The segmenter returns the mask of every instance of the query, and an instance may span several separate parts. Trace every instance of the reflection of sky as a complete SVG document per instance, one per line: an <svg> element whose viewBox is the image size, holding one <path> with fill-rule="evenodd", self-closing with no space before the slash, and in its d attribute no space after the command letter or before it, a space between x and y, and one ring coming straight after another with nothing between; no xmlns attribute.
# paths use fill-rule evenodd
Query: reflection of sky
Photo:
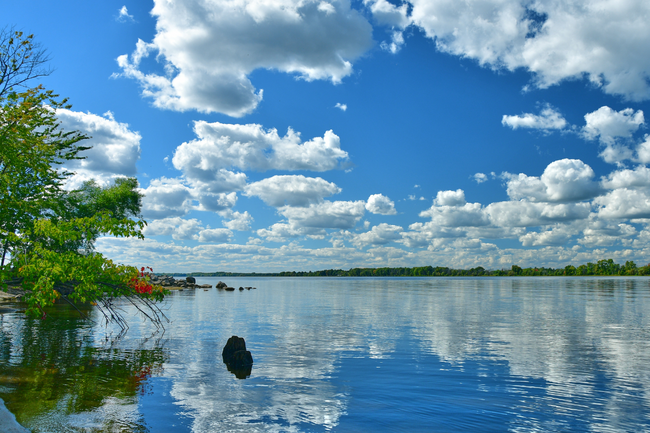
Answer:
<svg viewBox="0 0 650 433"><path fill-rule="evenodd" d="M223 278L232 286L256 286L258 290L229 292L212 290L174 292L163 306L172 321L164 334L151 337L153 327L135 318L127 335L115 344L123 351L162 345L168 356L161 375L150 380L150 390L136 403L107 401L105 407L85 417L87 424L101 412L112 419L137 420L140 415L153 431L275 431L279 432L380 430L387 431L467 430L532 432L578 430L601 431L649 430L650 396L650 293L648 279L516 279L344 279ZM244 337L255 361L250 377L238 381L221 362L221 349L230 335ZM105 345L114 328L95 328L95 345ZM199 279L199 283L215 284L218 279Z"/></svg>

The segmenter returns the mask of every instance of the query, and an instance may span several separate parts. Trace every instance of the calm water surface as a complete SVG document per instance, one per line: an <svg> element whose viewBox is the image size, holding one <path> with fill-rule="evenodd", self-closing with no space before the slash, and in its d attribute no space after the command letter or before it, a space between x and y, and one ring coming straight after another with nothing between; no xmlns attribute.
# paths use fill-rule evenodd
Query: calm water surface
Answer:
<svg viewBox="0 0 650 433"><path fill-rule="evenodd" d="M227 292L218 289L174 292L162 306L171 321L163 335L135 315L127 335L119 336L115 327L85 322L62 306L45 321L25 319L19 311L0 314L0 396L22 424L37 432L322 432L393 431L632 432L650 432L650 278L491 278L475 279L222 278L232 286L255 286L258 290ZM221 350L230 335L244 337L255 361L250 377L241 381L227 370L221 359ZM219 279L202 278L196 282L215 284Z"/></svg>

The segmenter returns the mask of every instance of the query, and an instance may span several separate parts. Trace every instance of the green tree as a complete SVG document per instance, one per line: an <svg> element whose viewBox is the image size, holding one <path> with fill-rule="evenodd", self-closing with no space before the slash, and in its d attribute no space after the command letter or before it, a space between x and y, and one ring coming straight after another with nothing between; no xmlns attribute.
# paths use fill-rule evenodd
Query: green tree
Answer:
<svg viewBox="0 0 650 433"><path fill-rule="evenodd" d="M145 276L134 267L116 264L93 251L93 243L100 234L141 238L145 221L134 217L139 212L141 196L136 192L137 182L133 179L120 180L112 187L103 189L91 182L78 191L70 193L63 188L64 181L72 174L60 167L66 161L83 158L78 153L89 148L78 144L88 137L76 131L66 132L61 129L56 117L56 109L70 107L65 99L59 102L58 96L38 86L18 93L10 86L0 92L0 243L2 250L0 265L0 283L5 290L9 285L19 285L24 291L28 314L45 316L43 308L61 297L70 303L87 302L97 304L108 320L115 320L123 326L127 323L113 306L112 299L126 296L149 318L160 325L163 315L152 302L163 299L164 292L147 284ZM15 58L29 58L29 49L34 47L30 36L22 39L22 34L16 31L11 42L1 46L0 65L16 65ZM19 84L26 82L9 73L10 83ZM21 46L23 51L7 51L6 46ZM6 80L8 75L0 68L1 79ZM10 70L21 71L12 66Z"/></svg>

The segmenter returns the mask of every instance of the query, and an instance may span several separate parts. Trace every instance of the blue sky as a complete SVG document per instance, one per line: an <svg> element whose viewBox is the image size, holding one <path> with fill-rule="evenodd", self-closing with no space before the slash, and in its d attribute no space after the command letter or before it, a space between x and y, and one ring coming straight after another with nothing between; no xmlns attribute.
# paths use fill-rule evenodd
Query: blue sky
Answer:
<svg viewBox="0 0 650 433"><path fill-rule="evenodd" d="M101 238L96 249L115 260L161 271L269 271L392 266L432 266L508 268L512 265L558 267L606 258L647 264L650 250L650 133L644 114L650 110L650 5L645 1L471 1L431 0L393 1L195 0L140 2L29 1L29 7L14 1L4 5L0 24L30 33L49 51L54 72L41 83L70 100L73 109L58 112L63 128L81 130L92 136L86 160L74 166L70 188L91 177L106 185L118 176L137 176L144 194L145 240Z"/></svg>

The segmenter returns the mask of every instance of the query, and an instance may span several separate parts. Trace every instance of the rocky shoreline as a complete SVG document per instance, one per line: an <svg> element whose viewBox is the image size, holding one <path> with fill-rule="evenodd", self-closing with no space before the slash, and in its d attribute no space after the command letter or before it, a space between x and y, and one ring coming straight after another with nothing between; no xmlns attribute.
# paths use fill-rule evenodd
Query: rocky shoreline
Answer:
<svg viewBox="0 0 650 433"><path fill-rule="evenodd" d="M171 276L161 275L149 274L150 284L157 285L169 290L201 289L200 288L207 290L214 286L207 284L201 284L203 285L196 284L196 278L189 276L184 279L176 279ZM235 291L236 289L227 285L226 283L219 281L216 285L217 289L229 291ZM249 287L239 287L239 291L256 289L256 287Z"/></svg>

